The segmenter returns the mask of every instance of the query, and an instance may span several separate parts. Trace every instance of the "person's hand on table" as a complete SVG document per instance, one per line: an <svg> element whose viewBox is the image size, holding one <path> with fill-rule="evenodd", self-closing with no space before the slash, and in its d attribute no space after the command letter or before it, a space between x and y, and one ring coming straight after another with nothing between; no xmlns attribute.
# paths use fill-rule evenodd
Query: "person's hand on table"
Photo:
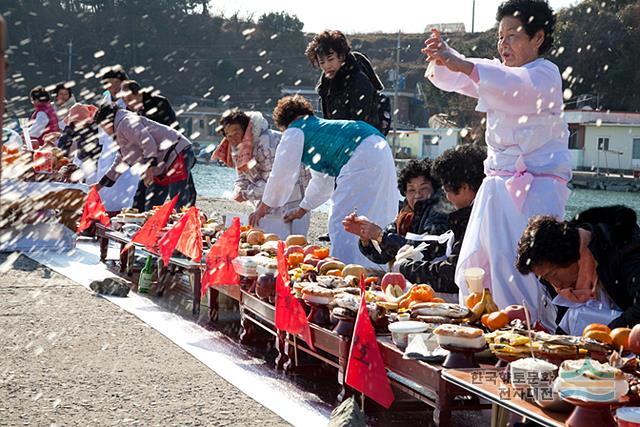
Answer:
<svg viewBox="0 0 640 427"><path fill-rule="evenodd" d="M260 202L258 206L249 216L249 225L253 227L255 227L259 226L259 223L261 219L265 216L269 208L269 206L268 206L262 202Z"/></svg>
<svg viewBox="0 0 640 427"><path fill-rule="evenodd" d="M305 209L300 207L296 209L294 209L286 213L283 218L286 224L292 222L297 219L304 217L308 211Z"/></svg>
<svg viewBox="0 0 640 427"><path fill-rule="evenodd" d="M152 166L150 166L146 169L143 180L145 186L149 187L153 182L155 172L155 168Z"/></svg>
<svg viewBox="0 0 640 427"><path fill-rule="evenodd" d="M359 216L354 212L346 217L342 222L345 231L358 236L362 241L379 240L382 234L382 229L377 225L364 216Z"/></svg>

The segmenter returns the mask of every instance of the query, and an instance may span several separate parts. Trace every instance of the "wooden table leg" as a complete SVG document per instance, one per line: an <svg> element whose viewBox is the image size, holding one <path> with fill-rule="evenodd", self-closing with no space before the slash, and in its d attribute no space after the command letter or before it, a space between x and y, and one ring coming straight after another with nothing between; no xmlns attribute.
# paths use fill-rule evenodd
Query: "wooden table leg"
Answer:
<svg viewBox="0 0 640 427"><path fill-rule="evenodd" d="M287 352L287 344L286 346L287 333L278 329L276 339L276 347L278 351L278 355L275 361L277 370L283 370L289 359Z"/></svg>
<svg viewBox="0 0 640 427"><path fill-rule="evenodd" d="M162 297L164 292L166 288L166 283L168 279L168 270L164 267L164 262L161 257L157 257L157 277L156 296Z"/></svg>
<svg viewBox="0 0 640 427"><path fill-rule="evenodd" d="M109 243L109 239L105 237L101 237L100 240L100 262L104 263L105 262L106 262L107 255Z"/></svg>
<svg viewBox="0 0 640 427"><path fill-rule="evenodd" d="M201 272L199 268L189 272L189 275L193 291L193 299L192 314L195 316L199 316L200 312L201 296Z"/></svg>
<svg viewBox="0 0 640 427"><path fill-rule="evenodd" d="M451 423L451 402L454 397L450 391L450 384L440 377L439 381L437 402L437 406L434 410L433 415L433 419L436 425L443 427L448 427Z"/></svg>
<svg viewBox="0 0 640 427"><path fill-rule="evenodd" d="M126 244L125 243L121 243L120 248L120 268L119 272L124 274L127 269L128 259L128 253L125 249Z"/></svg>
<svg viewBox="0 0 640 427"><path fill-rule="evenodd" d="M213 287L209 287L209 299L208 316L210 322L214 322L218 320L219 312L219 300L218 302L219 295L219 291Z"/></svg>
<svg viewBox="0 0 640 427"><path fill-rule="evenodd" d="M126 269L126 273L128 277L131 277L133 272L133 267L135 263L135 246L131 246L127 252Z"/></svg>
<svg viewBox="0 0 640 427"><path fill-rule="evenodd" d="M244 345L251 345L255 343L256 335L256 331L257 327L253 323L248 317L242 304L240 304L240 310L241 322L242 330L240 334L240 343Z"/></svg>
<svg viewBox="0 0 640 427"><path fill-rule="evenodd" d="M350 350L351 345L351 341L347 339L342 339L340 342L339 355L338 360L339 364L338 371L338 383L340 386L340 390L337 399L338 402L342 402L354 394L352 389L347 386L345 382L346 371Z"/></svg>

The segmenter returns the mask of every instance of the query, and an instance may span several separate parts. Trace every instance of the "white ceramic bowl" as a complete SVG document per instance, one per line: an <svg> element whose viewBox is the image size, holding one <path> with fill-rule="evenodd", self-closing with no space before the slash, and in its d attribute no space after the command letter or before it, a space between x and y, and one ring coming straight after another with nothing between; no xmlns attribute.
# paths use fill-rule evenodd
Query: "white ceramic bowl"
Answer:
<svg viewBox="0 0 640 427"><path fill-rule="evenodd" d="M390 323L388 328L392 335L392 340L396 346L403 350L408 346L408 334L424 333L428 328L428 326L425 322L407 320L409 321L406 321Z"/></svg>

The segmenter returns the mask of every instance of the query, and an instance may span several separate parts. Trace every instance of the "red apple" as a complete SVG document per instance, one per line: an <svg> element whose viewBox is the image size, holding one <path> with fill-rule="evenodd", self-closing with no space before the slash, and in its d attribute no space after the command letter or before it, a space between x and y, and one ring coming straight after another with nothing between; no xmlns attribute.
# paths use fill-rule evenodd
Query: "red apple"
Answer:
<svg viewBox="0 0 640 427"><path fill-rule="evenodd" d="M308 245L304 247L304 254L306 255L313 254L314 250L319 249L320 249L320 247L316 245Z"/></svg>
<svg viewBox="0 0 640 427"><path fill-rule="evenodd" d="M523 321L524 322L526 322L526 318L525 309L522 305L510 305L503 309L502 311L509 317L509 321L513 321L515 319L519 319Z"/></svg>
<svg viewBox="0 0 640 427"><path fill-rule="evenodd" d="M287 257L291 254L294 253L304 253L304 248L298 245L293 245L289 246L285 249L284 256Z"/></svg>
<svg viewBox="0 0 640 427"><path fill-rule="evenodd" d="M636 354L640 354L640 324L636 324L632 329L630 333L628 341L629 345L629 350L634 353Z"/></svg>
<svg viewBox="0 0 640 427"><path fill-rule="evenodd" d="M386 288L391 285L397 285L404 291L406 288L406 280L404 276L400 273L387 273L382 277L381 287L383 291L386 291Z"/></svg>

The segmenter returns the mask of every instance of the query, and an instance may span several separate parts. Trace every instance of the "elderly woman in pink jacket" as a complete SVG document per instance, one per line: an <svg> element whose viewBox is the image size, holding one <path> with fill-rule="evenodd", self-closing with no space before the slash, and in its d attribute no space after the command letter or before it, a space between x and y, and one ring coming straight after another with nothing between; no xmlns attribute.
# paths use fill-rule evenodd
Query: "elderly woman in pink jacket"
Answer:
<svg viewBox="0 0 640 427"><path fill-rule="evenodd" d="M485 167L486 178L477 193L461 250L456 272L456 279L462 299L468 292L464 278L465 268L480 267L486 271L485 286L491 289L496 302L500 308L525 301L535 320L540 320L546 327L555 329L555 311L548 296L532 273L523 277L515 268L517 242L530 217L537 215L552 215L562 219L569 192L566 184L571 177L570 155L568 149L568 127L562 116L562 79L557 66L541 56L552 48L555 15L545 0L508 0L499 7L496 18L499 23L497 47L501 60L466 58L445 43L435 29L423 50L429 62L426 77L437 87L448 92L456 92L478 99L476 110L486 113L486 140L488 151Z"/></svg>
<svg viewBox="0 0 640 427"><path fill-rule="evenodd" d="M191 170L195 164L195 158L190 141L180 133L171 128L112 105L105 105L99 109L93 119L108 135L113 137L118 147L118 151L112 165L98 184L98 189L104 186L109 187L113 185L122 172L128 168L139 171L145 186L152 187L153 191L147 191L147 206L162 205L168 196L172 198L179 194L175 209L195 205L196 191L191 174Z"/></svg>

